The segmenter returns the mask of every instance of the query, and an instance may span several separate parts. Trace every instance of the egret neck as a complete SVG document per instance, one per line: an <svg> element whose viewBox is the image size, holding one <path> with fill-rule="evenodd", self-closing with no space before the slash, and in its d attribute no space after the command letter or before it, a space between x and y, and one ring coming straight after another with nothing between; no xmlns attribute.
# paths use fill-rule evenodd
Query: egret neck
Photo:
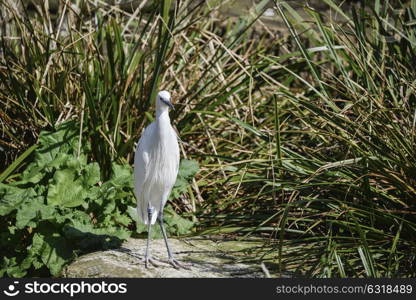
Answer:
<svg viewBox="0 0 416 300"><path fill-rule="evenodd" d="M165 105L159 105L161 106L157 107L156 114L156 122L158 130L158 132L163 141L168 130L171 127L169 113L169 108Z"/></svg>

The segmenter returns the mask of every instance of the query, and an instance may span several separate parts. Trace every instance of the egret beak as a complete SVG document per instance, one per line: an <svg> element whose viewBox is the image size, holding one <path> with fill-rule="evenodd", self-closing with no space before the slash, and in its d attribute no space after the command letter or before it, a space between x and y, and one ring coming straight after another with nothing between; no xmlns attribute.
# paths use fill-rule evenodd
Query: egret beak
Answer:
<svg viewBox="0 0 416 300"><path fill-rule="evenodd" d="M175 109L172 103L163 99L161 99L163 103L170 107L172 110L176 110Z"/></svg>

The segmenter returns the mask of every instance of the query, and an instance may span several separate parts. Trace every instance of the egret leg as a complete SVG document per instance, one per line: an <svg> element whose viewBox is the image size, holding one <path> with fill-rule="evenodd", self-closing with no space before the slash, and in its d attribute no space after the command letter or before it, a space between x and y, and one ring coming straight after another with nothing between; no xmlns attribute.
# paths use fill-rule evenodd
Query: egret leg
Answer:
<svg viewBox="0 0 416 300"><path fill-rule="evenodd" d="M167 250L168 254L168 261L170 265L177 269L182 268L187 270L191 270L190 269L188 266L186 266L179 262L174 258L168 243L166 232L164 227L163 216L163 210L161 209L160 213L159 211L158 219L163 236Z"/></svg>
<svg viewBox="0 0 416 300"><path fill-rule="evenodd" d="M147 244L146 248L144 262L145 260L145 267L148 268L149 264L149 263L156 267L159 266L152 258L150 254L150 248L151 230L151 221L153 213L153 208L151 208L149 207L147 211L148 215L148 231Z"/></svg>

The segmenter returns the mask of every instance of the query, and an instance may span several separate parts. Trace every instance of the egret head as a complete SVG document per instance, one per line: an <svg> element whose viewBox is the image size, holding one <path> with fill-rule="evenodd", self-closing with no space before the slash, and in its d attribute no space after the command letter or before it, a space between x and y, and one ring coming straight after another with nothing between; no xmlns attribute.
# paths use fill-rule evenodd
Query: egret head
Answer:
<svg viewBox="0 0 416 300"><path fill-rule="evenodd" d="M164 110L169 108L174 109L174 108L170 100L171 98L171 96L169 92L167 91L160 91L157 96L156 105L158 109L160 109Z"/></svg>

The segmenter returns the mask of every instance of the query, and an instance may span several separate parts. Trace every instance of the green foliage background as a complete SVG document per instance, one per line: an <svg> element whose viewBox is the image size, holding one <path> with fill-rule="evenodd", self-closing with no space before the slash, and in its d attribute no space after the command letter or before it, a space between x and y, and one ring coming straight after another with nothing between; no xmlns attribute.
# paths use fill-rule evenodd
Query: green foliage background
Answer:
<svg viewBox="0 0 416 300"><path fill-rule="evenodd" d="M83 252L120 246L122 242L132 234L132 228L136 226L134 215L135 199L132 192L132 171L129 165L112 164L111 177L105 182L101 181L100 168L97 162L88 162L88 155L91 151L91 145L85 141L79 148L79 129L74 121L69 121L58 126L56 131L44 131L40 133L38 146L33 153L33 159L23 172L20 179L8 184L0 184L0 217L1 261L0 276L20 277L48 275L59 276L64 265L71 261L75 256ZM177 215L169 206L165 218L169 234L187 234L192 229L193 223ZM198 165L191 161L184 160L181 165L179 179L174 188L174 195L180 195L188 185L188 180L194 176L198 169ZM137 232L143 232L146 228L139 223Z"/></svg>

